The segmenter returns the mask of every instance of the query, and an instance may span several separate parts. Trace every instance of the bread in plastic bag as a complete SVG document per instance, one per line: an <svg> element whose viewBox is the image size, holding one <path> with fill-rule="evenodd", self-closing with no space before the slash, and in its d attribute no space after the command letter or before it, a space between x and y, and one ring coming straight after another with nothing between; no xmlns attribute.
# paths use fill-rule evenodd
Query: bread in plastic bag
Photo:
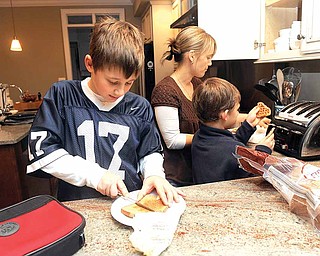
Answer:
<svg viewBox="0 0 320 256"><path fill-rule="evenodd" d="M266 153L257 151L251 148L241 146L237 146L235 156L237 158L241 168L248 172L260 175L275 187L288 203L290 211L311 222L318 232L320 231L320 168L291 157L278 157L270 155Z"/></svg>

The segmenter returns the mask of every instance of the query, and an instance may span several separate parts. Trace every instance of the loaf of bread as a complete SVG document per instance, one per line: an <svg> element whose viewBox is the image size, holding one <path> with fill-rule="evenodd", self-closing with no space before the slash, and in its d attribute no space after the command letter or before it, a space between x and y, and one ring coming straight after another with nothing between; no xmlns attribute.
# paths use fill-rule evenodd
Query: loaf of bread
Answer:
<svg viewBox="0 0 320 256"><path fill-rule="evenodd" d="M128 217L133 218L137 213L152 212L165 212L168 208L168 206L164 205L162 201L158 195L150 194L149 194L145 196L140 200L135 203L128 205L125 206L121 208L121 213Z"/></svg>
<svg viewBox="0 0 320 256"><path fill-rule="evenodd" d="M269 155L264 152L255 151L254 149L241 146L237 146L235 153L241 168L248 172L261 175L277 189L288 203L290 211L296 214L306 220L310 220L315 228L320 232L320 207L319 203L320 199L320 168L318 167L291 157L280 157Z"/></svg>
<svg viewBox="0 0 320 256"><path fill-rule="evenodd" d="M309 217L309 214L307 208L307 204L306 199L301 197L298 195L294 194L290 202L289 203L289 207L290 211L296 214L305 219Z"/></svg>
<svg viewBox="0 0 320 256"><path fill-rule="evenodd" d="M259 110L257 114L255 115L259 118L261 118L271 115L271 109L262 102L258 102L257 105L259 108Z"/></svg>
<svg viewBox="0 0 320 256"><path fill-rule="evenodd" d="M133 218L137 213L150 212L150 210L149 210L137 205L138 204L132 203L134 204L127 205L121 208L121 213L130 218Z"/></svg>
<svg viewBox="0 0 320 256"><path fill-rule="evenodd" d="M252 165L250 163L247 159L240 158L239 160L238 158L239 163L241 168L250 173L262 176L264 172Z"/></svg>
<svg viewBox="0 0 320 256"><path fill-rule="evenodd" d="M243 157L247 158L257 163L261 166L262 166L265 164L266 158L270 156L268 153L260 151L257 151L251 148L246 147L242 146L237 146L236 149L235 153L240 156Z"/></svg>

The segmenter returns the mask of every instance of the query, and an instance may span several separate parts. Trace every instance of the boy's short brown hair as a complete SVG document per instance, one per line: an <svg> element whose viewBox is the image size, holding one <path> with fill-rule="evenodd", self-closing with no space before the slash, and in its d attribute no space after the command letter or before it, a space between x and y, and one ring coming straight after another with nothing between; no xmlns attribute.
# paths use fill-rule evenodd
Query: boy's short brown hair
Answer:
<svg viewBox="0 0 320 256"><path fill-rule="evenodd" d="M111 17L106 17L99 20L95 25L91 36L89 53L92 59L94 70L100 70L106 68L119 68L123 71L126 78L130 77L133 74L138 75L143 66L144 58L144 49L142 33L133 25L124 21L119 21Z"/></svg>
<svg viewBox="0 0 320 256"><path fill-rule="evenodd" d="M202 84L200 84L194 92L192 101L194 109L198 118L199 118L201 122L206 122L215 121L219 119L219 115L221 111L230 110L238 103L240 102L241 98L239 90L233 85L229 82L220 78L215 77L206 79Z"/></svg>

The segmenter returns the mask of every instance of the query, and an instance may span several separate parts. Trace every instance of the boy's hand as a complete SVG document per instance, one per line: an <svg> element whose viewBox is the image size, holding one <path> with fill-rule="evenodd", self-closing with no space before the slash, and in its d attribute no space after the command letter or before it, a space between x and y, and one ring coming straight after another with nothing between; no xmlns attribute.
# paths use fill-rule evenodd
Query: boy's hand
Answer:
<svg viewBox="0 0 320 256"><path fill-rule="evenodd" d="M179 195L183 196L184 198L185 194L181 191L180 191L174 187L165 179L161 177L157 176L150 176L144 180L142 188L139 193L138 196L137 200L139 200L145 196L145 195L150 193L155 189L162 201L165 205L171 205L173 201L175 202L179 202Z"/></svg>
<svg viewBox="0 0 320 256"><path fill-rule="evenodd" d="M259 111L259 108L260 107L256 106L248 113L248 115L246 119L249 124L253 127L257 127L255 126L262 120L256 116L258 111Z"/></svg>
<svg viewBox="0 0 320 256"><path fill-rule="evenodd" d="M97 189L101 194L114 198L118 196L120 194L124 196L126 196L128 193L126 186L120 176L117 175L109 171L107 171L102 177L98 184Z"/></svg>
<svg viewBox="0 0 320 256"><path fill-rule="evenodd" d="M271 119L270 119L266 117L265 117L263 118L262 118L258 124L260 124L258 125L264 128L267 128L270 123L271 123Z"/></svg>
<svg viewBox="0 0 320 256"><path fill-rule="evenodd" d="M257 144L262 145L269 147L271 149L275 148L274 147L275 142L274 139L274 132L275 128L272 128L266 136Z"/></svg>

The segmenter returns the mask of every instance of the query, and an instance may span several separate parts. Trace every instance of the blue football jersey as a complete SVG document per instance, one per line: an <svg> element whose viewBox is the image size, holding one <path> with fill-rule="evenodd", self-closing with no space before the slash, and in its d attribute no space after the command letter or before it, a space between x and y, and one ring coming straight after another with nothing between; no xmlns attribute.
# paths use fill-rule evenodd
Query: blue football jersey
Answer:
<svg viewBox="0 0 320 256"><path fill-rule="evenodd" d="M126 93L120 102L109 111L100 110L86 95L83 90L80 81L63 81L53 84L45 96L32 125L29 138L29 164L28 169L36 173L40 171L42 167L61 157L60 153L65 151L74 156L78 155L87 160L97 163L102 167L111 171L124 170L124 181L129 191L141 189L142 181L138 172L138 161L145 156L162 150L159 133L155 125L152 108L146 99L131 92ZM86 187L77 187L59 180L58 199L65 200L87 198L102 195L93 189Z"/></svg>

